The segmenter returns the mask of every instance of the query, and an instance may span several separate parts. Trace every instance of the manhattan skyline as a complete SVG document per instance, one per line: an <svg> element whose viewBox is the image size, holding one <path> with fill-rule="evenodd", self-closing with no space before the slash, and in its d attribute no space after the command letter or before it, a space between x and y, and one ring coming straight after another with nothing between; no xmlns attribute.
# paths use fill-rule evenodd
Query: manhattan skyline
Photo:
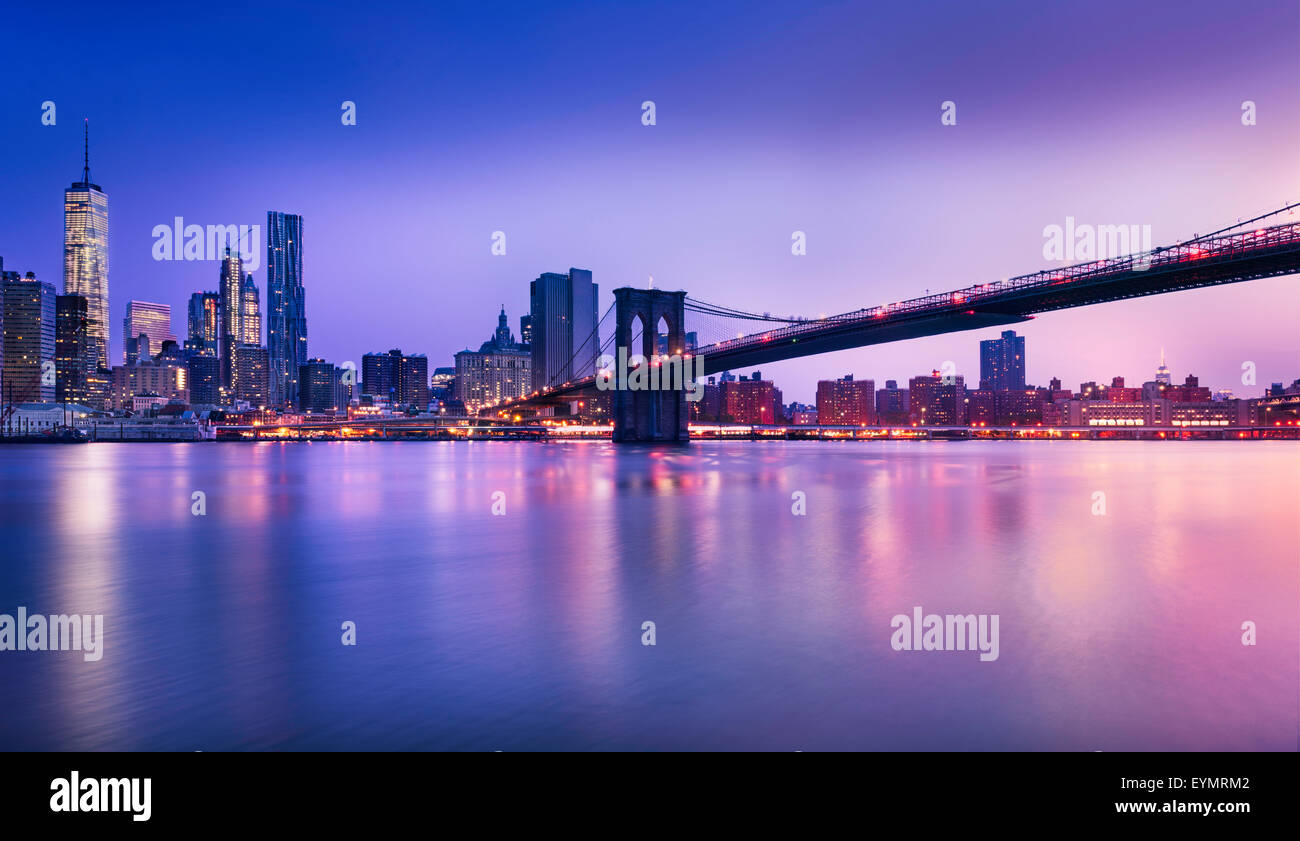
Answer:
<svg viewBox="0 0 1300 841"><path fill-rule="evenodd" d="M974 19L960 39L947 30L909 53L890 48L888 34L914 34L921 21L902 12L874 14L876 40L859 46L833 34L843 16L866 13L823 6L788 28L777 6L727 21L726 48L700 33L673 35L668 12L573 11L563 30L589 47L584 59L556 56L533 65L505 55L522 41L556 32L561 25L528 10L440 13L438 31L465 43L350 70L348 60L374 47L366 25L349 33L333 12L312 23L319 38L285 56L311 72L274 93L256 72L234 72L223 98L185 97L180 79L155 79L152 89L114 98L106 89L164 58L201 69L189 83L199 88L212 79L207 45L151 42L144 19L87 10L88 21L139 47L128 63L82 83L76 56L58 66L42 12L17 12L16 33L31 31L33 57L3 94L8 156L25 164L7 183L0 237L6 267L58 284L62 266L62 208L53 196L80 173L82 119L90 119L94 178L111 198L110 311L119 314L128 299L165 303L180 313L193 292L212 289L218 262L153 262L151 229L179 215L196 224L263 224L268 209L300 214L313 233L303 255L303 286L311 302L311 356L340 361L392 346L426 354L438 365L480 337L499 306L526 313L529 280L572 265L591 268L605 310L614 287L655 285L776 314L815 317L1045 268L1043 228L1066 223L1150 225L1157 246L1205 232L1300 197L1300 109L1285 87L1300 71L1283 32L1300 14L1285 4L1255 3L1236 23L1252 50L1230 50L1207 17L1161 22L1177 31L1143 51L1139 9L1094 52L1054 44L1055 61L1030 73L988 60L989 51L1012 50L1026 64L1067 21L1065 13L1010 3L1024 25L1002 32ZM1292 375L1298 361L1292 326L1300 301L1293 277L1051 313L1019 328L1035 347L1029 380L1144 377L1164 349L1180 368L1249 397ZM954 360L959 372L977 369L977 331L762 366L794 399L811 400L816 381L848 371L914 373ZM214 137L201 115L232 107L251 129ZM1242 361L1258 366L1256 386L1239 385ZM956 102L957 125L940 125L940 104ZM790 254L793 231L807 233L807 255ZM56 125L41 126L41 102L58 106ZM1242 125L1244 100L1258 104L1258 124ZM343 101L356 103L355 127L338 119ZM253 273L269 312L267 268ZM642 104L656 102L656 125L642 125ZM779 67L762 65L762 51L780 47ZM495 231L506 233L506 254L491 254ZM239 47L254 64L265 55L251 43ZM643 56L621 60L615 53L636 43ZM112 330L110 359L121 358L121 338ZM603 60L607 71L592 79L587 62ZM488 21L499 27L475 40L474 29ZM736 6L696 14L722 17ZM946 16L974 14L952 5Z"/></svg>

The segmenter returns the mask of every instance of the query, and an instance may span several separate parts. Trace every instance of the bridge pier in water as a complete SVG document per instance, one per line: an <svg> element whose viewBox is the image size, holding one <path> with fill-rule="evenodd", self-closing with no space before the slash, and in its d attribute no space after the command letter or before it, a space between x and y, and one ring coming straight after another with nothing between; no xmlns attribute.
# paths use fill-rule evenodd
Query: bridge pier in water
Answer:
<svg viewBox="0 0 1300 841"><path fill-rule="evenodd" d="M685 291L624 288L614 289L616 300L614 354L618 358L620 349L624 349L628 359L640 353L648 362L657 354L658 325L661 318L666 322L669 354L685 351L684 309ZM688 421L689 417L685 390L681 388L656 390L628 389L626 382L619 382L613 393L614 443L684 443L689 441ZM639 317L641 324L641 348L632 347L634 322ZM683 376L689 376L691 368L684 366Z"/></svg>

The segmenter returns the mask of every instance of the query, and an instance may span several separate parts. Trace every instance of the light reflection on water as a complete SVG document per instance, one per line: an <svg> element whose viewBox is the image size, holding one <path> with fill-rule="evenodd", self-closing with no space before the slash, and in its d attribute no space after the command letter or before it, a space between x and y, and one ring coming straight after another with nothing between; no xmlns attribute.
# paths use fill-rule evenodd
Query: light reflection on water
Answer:
<svg viewBox="0 0 1300 841"><path fill-rule="evenodd" d="M88 663L75 653L0 652L0 748L9 749L959 749L1296 749L1300 610L1300 449L1286 442L701 442L669 451L587 442L569 444L376 442L291 444L10 446L0 449L0 612L103 613L106 656ZM894 652L889 618L916 605L929 613L999 613L1001 658L983 664L973 652ZM1257 622L1259 645L1240 645L1242 621ZM340 645L342 621L357 622L358 646ZM639 643L646 619L657 624L657 646ZM207 516L189 513L195 490L206 493ZM793 491L806 493L807 516L791 514ZM506 516L491 515L494 491L506 493ZM1094 491L1106 493L1107 515L1092 515Z"/></svg>

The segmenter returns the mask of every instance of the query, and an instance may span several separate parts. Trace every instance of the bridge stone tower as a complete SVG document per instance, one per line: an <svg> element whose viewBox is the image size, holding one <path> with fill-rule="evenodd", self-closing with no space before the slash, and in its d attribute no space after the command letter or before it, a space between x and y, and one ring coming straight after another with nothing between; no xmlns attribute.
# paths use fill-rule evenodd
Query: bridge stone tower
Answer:
<svg viewBox="0 0 1300 841"><path fill-rule="evenodd" d="M624 288L615 289L616 311L615 341L611 354L618 358L619 348L626 348L627 359L639 353L649 361L657 352L658 325L661 318L666 321L669 354L685 349L684 310L685 291ZM689 440L687 403L684 390L630 390L625 387L615 389L613 395L614 443L669 442L684 443ZM641 323L641 347L632 348L634 322L639 316Z"/></svg>

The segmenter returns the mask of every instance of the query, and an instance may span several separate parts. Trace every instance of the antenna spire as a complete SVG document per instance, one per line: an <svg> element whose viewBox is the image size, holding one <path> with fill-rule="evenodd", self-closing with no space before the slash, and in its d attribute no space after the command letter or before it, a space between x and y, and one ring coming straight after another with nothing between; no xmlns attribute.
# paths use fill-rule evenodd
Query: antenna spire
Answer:
<svg viewBox="0 0 1300 841"><path fill-rule="evenodd" d="M84 152L83 183L90 183L89 171L88 148L88 118L86 118L84 128Z"/></svg>

